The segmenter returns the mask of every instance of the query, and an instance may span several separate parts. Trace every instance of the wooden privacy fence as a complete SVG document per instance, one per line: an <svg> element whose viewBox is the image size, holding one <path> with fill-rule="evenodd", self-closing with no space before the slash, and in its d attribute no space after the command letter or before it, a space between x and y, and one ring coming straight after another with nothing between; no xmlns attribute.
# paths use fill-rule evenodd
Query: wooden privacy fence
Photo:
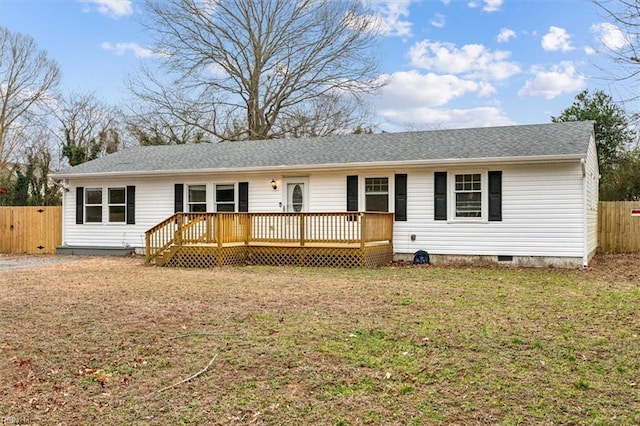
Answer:
<svg viewBox="0 0 640 426"><path fill-rule="evenodd" d="M598 244L600 252L640 252L640 202L620 201L614 202L600 202L598 216Z"/></svg>
<svg viewBox="0 0 640 426"><path fill-rule="evenodd" d="M48 206L44 207L0 207L0 253L19 254L55 254L57 246L61 245L62 237L62 207L56 206Z"/></svg>

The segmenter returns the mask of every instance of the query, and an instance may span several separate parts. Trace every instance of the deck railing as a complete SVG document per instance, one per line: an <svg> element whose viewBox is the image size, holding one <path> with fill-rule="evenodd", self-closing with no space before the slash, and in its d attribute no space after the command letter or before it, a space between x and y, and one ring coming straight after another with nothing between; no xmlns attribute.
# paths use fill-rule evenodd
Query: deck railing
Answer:
<svg viewBox="0 0 640 426"><path fill-rule="evenodd" d="M364 247L368 243L378 241L391 242L393 237L393 213L364 212L304 213L177 213L157 225L146 231L146 261L150 262L165 251L188 244L203 244L216 245L220 247L231 244L247 245L272 244L295 244L301 246L312 244L359 244Z"/></svg>

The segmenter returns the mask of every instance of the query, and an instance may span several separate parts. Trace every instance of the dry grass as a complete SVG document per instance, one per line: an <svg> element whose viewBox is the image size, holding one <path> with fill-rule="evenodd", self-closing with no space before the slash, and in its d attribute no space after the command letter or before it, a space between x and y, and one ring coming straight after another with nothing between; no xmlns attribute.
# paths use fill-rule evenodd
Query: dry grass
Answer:
<svg viewBox="0 0 640 426"><path fill-rule="evenodd" d="M88 259L82 262L0 273L0 417L5 424L17 420L39 424L337 424L640 424L640 285L640 256L601 256L587 271L480 268L391 267L372 270L314 269L254 267L195 270L143 267L139 259ZM161 392L165 388L201 370L217 355L210 368L194 379Z"/></svg>

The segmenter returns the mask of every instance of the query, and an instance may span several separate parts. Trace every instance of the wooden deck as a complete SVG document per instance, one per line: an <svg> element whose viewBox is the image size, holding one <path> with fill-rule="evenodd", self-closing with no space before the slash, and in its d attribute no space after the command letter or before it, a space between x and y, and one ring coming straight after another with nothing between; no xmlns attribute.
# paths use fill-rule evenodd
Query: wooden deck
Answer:
<svg viewBox="0 0 640 426"><path fill-rule="evenodd" d="M355 267L372 267L390 263L393 253L393 217L392 213L348 212L333 213L177 213L146 232L146 262L160 266L189 267L207 267L250 264L320 266Z"/></svg>

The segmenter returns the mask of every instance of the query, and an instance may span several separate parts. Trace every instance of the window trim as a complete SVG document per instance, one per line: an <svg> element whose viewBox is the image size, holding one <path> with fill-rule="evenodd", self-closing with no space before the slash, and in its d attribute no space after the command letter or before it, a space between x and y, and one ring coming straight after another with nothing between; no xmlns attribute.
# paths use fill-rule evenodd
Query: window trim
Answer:
<svg viewBox="0 0 640 426"><path fill-rule="evenodd" d="M361 177L362 211L365 212L370 211L367 208L367 179L378 178L387 178L387 209L383 212L390 213L388 212L394 213L391 203L395 196L393 189L395 182L392 173L378 173L376 174L371 174L359 176ZM384 193L377 193L378 195Z"/></svg>
<svg viewBox="0 0 640 426"><path fill-rule="evenodd" d="M184 202L186 209L185 209L187 213L203 213L201 212L192 211L191 206L194 205L204 205L205 207L204 213L208 211L208 185L204 183L196 183L192 184L185 184L185 193ZM190 188L196 186L200 187L204 187L205 192L205 196L204 201L192 202L190 199Z"/></svg>
<svg viewBox="0 0 640 426"><path fill-rule="evenodd" d="M84 191L84 205L83 209L84 213L84 224L93 224L104 223L104 187L86 187ZM100 207L100 212L101 212L99 221L90 221L87 209L90 207ZM101 200L100 204L93 204L89 203L89 193L92 191L100 191L100 198Z"/></svg>
<svg viewBox="0 0 640 426"><path fill-rule="evenodd" d="M107 223L126 224L127 220L127 190L126 186L121 187L107 187L107 204ZM120 190L124 191L124 199L122 203L110 203L110 194L111 190ZM111 221L111 207L124 207L123 216L123 221Z"/></svg>
<svg viewBox="0 0 640 426"><path fill-rule="evenodd" d="M231 183L219 182L213 183L213 195L214 201L213 199L214 208L215 212L219 212L218 207L219 204L228 205L233 205L233 212L238 212L238 187L237 182ZM224 186L231 187L233 191L233 202L226 201L220 202L217 199L217 192L218 186Z"/></svg>
<svg viewBox="0 0 640 426"><path fill-rule="evenodd" d="M482 222L488 222L488 199L489 195L488 186L488 169L464 169L462 170L450 170L448 174L447 190L448 208L448 222L456 222L454 223L465 222L475 223ZM481 213L479 217L458 217L456 214L456 196L457 192L455 187L456 181L456 176L465 175L475 175L480 174Z"/></svg>

